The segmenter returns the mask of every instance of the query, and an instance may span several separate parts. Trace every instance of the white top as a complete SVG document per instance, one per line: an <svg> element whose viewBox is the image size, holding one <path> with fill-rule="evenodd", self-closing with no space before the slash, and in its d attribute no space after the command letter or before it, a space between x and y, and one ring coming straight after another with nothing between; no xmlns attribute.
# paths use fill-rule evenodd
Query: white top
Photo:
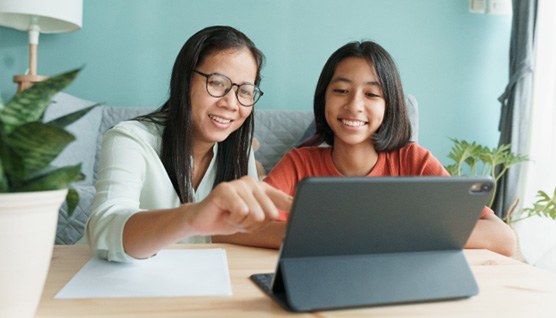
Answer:
<svg viewBox="0 0 556 318"><path fill-rule="evenodd" d="M86 235L90 246L98 257L112 261L128 262L135 259L125 253L123 246L122 238L124 225L133 214L142 211L159 209L174 208L180 205L179 198L159 157L161 144L162 127L149 123L134 121L126 121L118 124L105 133L102 144L98 176L96 183L96 193L93 201L92 212L86 226ZM193 196L193 202L201 201L211 192L216 174L216 160L218 148L216 143L213 150L214 154L207 170ZM180 243L210 243L210 236L193 236L184 238ZM253 151L249 155L248 175L257 178L256 166Z"/></svg>

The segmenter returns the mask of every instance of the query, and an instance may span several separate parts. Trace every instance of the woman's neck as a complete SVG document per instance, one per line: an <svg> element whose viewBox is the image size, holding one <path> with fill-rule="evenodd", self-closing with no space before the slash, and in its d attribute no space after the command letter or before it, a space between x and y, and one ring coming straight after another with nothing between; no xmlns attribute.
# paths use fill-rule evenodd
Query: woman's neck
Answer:
<svg viewBox="0 0 556 318"><path fill-rule="evenodd" d="M337 170L344 176L367 176L375 166L378 159L378 154L370 142L367 144L361 144L357 145L335 144L332 150L332 159Z"/></svg>
<svg viewBox="0 0 556 318"><path fill-rule="evenodd" d="M192 155L193 163L192 180L191 180L193 188L196 190L197 189L207 170L213 157L213 150L214 144L206 144L204 143L200 145L198 144L193 146L193 153Z"/></svg>

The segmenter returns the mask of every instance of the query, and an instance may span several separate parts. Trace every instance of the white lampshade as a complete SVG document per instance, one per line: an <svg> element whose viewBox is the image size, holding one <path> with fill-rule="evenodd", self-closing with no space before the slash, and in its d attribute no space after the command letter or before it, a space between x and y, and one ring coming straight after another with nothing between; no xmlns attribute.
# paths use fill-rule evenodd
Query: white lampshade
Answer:
<svg viewBox="0 0 556 318"><path fill-rule="evenodd" d="M14 76L14 82L18 83L18 91L22 91L35 83L43 80L47 78L46 76L37 75L37 51L39 36L40 33L54 33L69 32L79 30L82 25L82 14L83 0L0 0L0 26L8 27L23 31L27 31L29 35L29 67L28 74Z"/></svg>
<svg viewBox="0 0 556 318"><path fill-rule="evenodd" d="M82 25L82 12L83 0L0 0L0 26L9 27L23 31L28 31L32 25L37 25L39 33L55 33L75 31L80 29Z"/></svg>

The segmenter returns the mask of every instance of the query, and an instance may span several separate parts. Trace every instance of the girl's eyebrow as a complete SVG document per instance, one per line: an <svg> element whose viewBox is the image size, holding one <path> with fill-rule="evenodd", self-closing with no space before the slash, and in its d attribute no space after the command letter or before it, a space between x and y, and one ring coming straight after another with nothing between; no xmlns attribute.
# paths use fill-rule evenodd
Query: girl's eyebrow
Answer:
<svg viewBox="0 0 556 318"><path fill-rule="evenodd" d="M352 83L353 82L349 79L344 77L335 77L331 82L331 83L342 82Z"/></svg>
<svg viewBox="0 0 556 318"><path fill-rule="evenodd" d="M352 83L353 81L347 78L343 77L339 76L341 77L332 78L334 79L330 82L332 83L341 82ZM380 87L380 86L379 82L375 81L370 81L365 83L365 84L371 86L376 86Z"/></svg>

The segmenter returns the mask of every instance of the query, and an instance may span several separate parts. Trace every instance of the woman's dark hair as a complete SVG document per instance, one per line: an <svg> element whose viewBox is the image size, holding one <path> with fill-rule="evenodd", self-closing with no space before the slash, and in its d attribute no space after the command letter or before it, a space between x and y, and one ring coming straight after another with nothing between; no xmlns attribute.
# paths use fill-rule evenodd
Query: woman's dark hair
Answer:
<svg viewBox="0 0 556 318"><path fill-rule="evenodd" d="M326 121L325 114L325 99L326 91L338 64L346 58L357 57L366 59L375 68L385 101L385 112L383 122L372 138L375 149L380 152L389 151L403 147L408 143L411 137L411 126L405 102L403 90L398 70L390 54L378 44L370 41L352 42L341 47L332 54L325 64L318 80L314 97L314 114L316 125L316 134L301 146L312 146L325 142L332 146L334 141L334 133Z"/></svg>
<svg viewBox="0 0 556 318"><path fill-rule="evenodd" d="M182 203L191 202L193 195L193 190L191 185L192 177L192 129L190 90L190 84L193 72L208 56L225 50L246 48L250 50L257 64L257 71L255 84L259 85L261 80L260 71L264 61L264 55L245 34L229 26L213 26L202 29L187 40L179 52L173 67L170 83L169 99L155 112L137 118L137 120L152 122L164 126L160 158ZM235 179L248 174L248 161L251 145L254 126L254 111L246 119L243 125L224 140L218 143L218 151L216 160L217 170L214 186L221 182Z"/></svg>

